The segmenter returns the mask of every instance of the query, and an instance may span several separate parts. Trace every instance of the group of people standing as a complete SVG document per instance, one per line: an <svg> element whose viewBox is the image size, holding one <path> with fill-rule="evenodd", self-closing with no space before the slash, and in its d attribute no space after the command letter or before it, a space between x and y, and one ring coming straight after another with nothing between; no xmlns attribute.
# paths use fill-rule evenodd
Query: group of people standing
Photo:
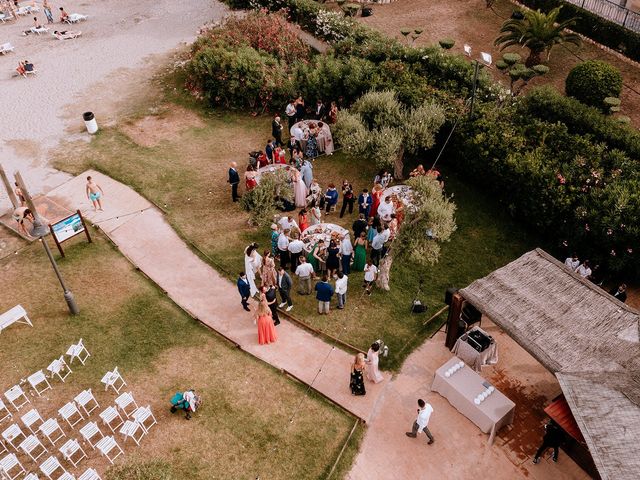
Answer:
<svg viewBox="0 0 640 480"><path fill-rule="evenodd" d="M590 260L586 259L584 261L580 261L579 256L575 253L573 253L565 259L564 264L569 270L576 273L581 277L592 282L593 283L598 286L603 287L604 279L604 275L600 265L596 264L592 268ZM627 288L626 284L622 283L608 292L608 293L621 302L626 302L627 296L626 292Z"/></svg>

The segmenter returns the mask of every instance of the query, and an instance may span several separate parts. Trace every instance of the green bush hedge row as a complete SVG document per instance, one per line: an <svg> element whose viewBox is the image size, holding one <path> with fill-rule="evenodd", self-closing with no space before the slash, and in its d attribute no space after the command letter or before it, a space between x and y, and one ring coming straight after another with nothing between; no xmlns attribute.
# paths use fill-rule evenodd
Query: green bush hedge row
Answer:
<svg viewBox="0 0 640 480"><path fill-rule="evenodd" d="M572 17L578 17L572 30L582 34L601 44L609 47L640 63L640 35L622 26L607 20L593 13L574 5L561 0L519 0L519 2L534 10L539 9L544 12L548 12L557 7L562 6L561 12L558 21L563 21Z"/></svg>

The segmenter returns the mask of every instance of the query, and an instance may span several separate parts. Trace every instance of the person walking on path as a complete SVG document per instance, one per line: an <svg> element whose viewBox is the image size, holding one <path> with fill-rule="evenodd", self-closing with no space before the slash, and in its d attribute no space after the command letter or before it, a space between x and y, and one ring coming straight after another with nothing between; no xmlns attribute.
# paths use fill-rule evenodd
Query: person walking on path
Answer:
<svg viewBox="0 0 640 480"><path fill-rule="evenodd" d="M314 269L312 264L308 263L305 256L300 256L300 263L296 269L295 274L299 277L299 282L298 293L301 295L309 295L311 292L311 279L314 273Z"/></svg>
<svg viewBox="0 0 640 480"><path fill-rule="evenodd" d="M380 372L378 367L379 363L379 353L380 345L378 342L374 342L371 346L367 353L366 358L367 369L366 373L367 379L374 383L380 383L384 378Z"/></svg>
<svg viewBox="0 0 640 480"><path fill-rule="evenodd" d="M271 312L271 316L274 324L276 326L280 324L279 317L277 310L277 300L276 289L273 285L269 287L262 287L262 293L263 291L265 301Z"/></svg>
<svg viewBox="0 0 640 480"><path fill-rule="evenodd" d="M346 303L346 296L348 285L348 276L342 272L338 272L338 277L335 282L335 291L337 298L338 302L337 309L343 309Z"/></svg>
<svg viewBox="0 0 640 480"><path fill-rule="evenodd" d="M350 383L350 387L352 395L361 396L366 395L366 391L364 383L364 375L366 368L364 357L363 353L358 353L355 358L354 362L351 367Z"/></svg>
<svg viewBox="0 0 640 480"><path fill-rule="evenodd" d="M282 140L282 136L283 126L281 123L281 118L277 115L272 122L272 136L274 137L276 146L280 147L283 145Z"/></svg>
<svg viewBox="0 0 640 480"><path fill-rule="evenodd" d="M230 167L228 171L228 178L227 182L231 185L232 195L232 201L235 202L239 199L238 191L238 187L240 179L237 169L237 162L231 162Z"/></svg>
<svg viewBox="0 0 640 480"><path fill-rule="evenodd" d="M280 294L282 302L278 305L281 308L287 305L286 312L290 311L293 307L292 301L290 295L292 287L292 282L291 278L284 268L280 266L277 276L277 284Z"/></svg>
<svg viewBox="0 0 640 480"><path fill-rule="evenodd" d="M272 317L271 311L264 301L259 303L255 316L258 329L258 341L260 345L262 345L276 342L277 338L277 334Z"/></svg>
<svg viewBox="0 0 640 480"><path fill-rule="evenodd" d="M328 283L328 279L327 275L323 275L322 280L315 285L316 297L318 301L318 310L319 314L328 314L330 310L330 302L334 292L334 288Z"/></svg>
<svg viewBox="0 0 640 480"><path fill-rule="evenodd" d="M93 181L91 176L87 176L86 192L87 196L92 203L94 207L94 211L98 210L103 211L102 203L101 202L101 198L104 194L103 190L98 184Z"/></svg>
<svg viewBox="0 0 640 480"><path fill-rule="evenodd" d="M429 439L428 445L434 444L434 438L428 427L430 417L433 412L432 406L421 399L418 399L418 406L419 406L417 418L413 424L411 432L405 432L406 436L413 438L416 438L418 433L424 432Z"/></svg>
<svg viewBox="0 0 640 480"><path fill-rule="evenodd" d="M563 433L559 426L552 419L544 426L545 432L542 443L534 456L533 463L535 464L539 463L540 457L548 448L553 448L553 453L552 458L553 462L557 462L558 459L559 447L563 439Z"/></svg>
<svg viewBox="0 0 640 480"><path fill-rule="evenodd" d="M250 287L249 282L246 277L245 272L240 272L239 277L237 281L237 286L239 293L241 297L241 303L243 307L246 311L250 311L248 304L248 300L251 296L250 291Z"/></svg>

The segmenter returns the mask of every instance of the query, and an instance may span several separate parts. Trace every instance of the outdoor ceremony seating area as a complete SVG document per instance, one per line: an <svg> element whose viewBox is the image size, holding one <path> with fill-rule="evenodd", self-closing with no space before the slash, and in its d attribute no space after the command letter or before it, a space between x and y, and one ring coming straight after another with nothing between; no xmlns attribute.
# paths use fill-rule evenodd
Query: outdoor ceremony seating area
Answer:
<svg viewBox="0 0 640 480"><path fill-rule="evenodd" d="M137 447L158 422L149 406L139 406L131 392L120 392L127 384L117 367L105 374L100 381L105 387L106 400L98 401L91 387L82 390L57 409L57 415L49 418L39 412L51 408L51 399L45 397L56 390L58 383L68 383L73 372L69 365L75 361L84 366L91 355L81 338L67 349L66 353L53 360L46 369L48 376L42 368L5 391L0 403L0 479L6 480L46 478L50 480L101 480L96 468L88 467L76 476L68 470L78 469L82 470L86 463L96 459L92 452L96 451L112 465L118 457L126 455L123 447L130 438ZM111 404L101 406L101 401Z"/></svg>

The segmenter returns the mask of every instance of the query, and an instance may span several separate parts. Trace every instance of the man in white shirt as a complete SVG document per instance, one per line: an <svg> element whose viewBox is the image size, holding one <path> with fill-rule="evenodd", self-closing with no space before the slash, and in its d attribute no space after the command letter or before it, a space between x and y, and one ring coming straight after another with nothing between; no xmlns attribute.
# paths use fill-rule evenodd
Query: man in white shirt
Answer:
<svg viewBox="0 0 640 480"><path fill-rule="evenodd" d="M277 243L279 258L280 256L280 266L286 269L289 262L290 256L288 248L289 246L289 238L288 238L290 231L289 229L285 229L284 231L279 234Z"/></svg>
<svg viewBox="0 0 640 480"><path fill-rule="evenodd" d="M299 228L297 223L293 217L289 215L287 216L283 216L283 217L279 219L278 223L280 226L282 231L283 230L287 230L292 231L297 229L299 232Z"/></svg>
<svg viewBox="0 0 640 480"><path fill-rule="evenodd" d="M290 254L291 268L291 272L295 272L298 266L300 256L304 248L304 243L300 240L298 235L294 235L294 239L290 241L288 248Z"/></svg>
<svg viewBox="0 0 640 480"><path fill-rule="evenodd" d="M348 276L342 272L338 272L338 277L335 281L335 293L337 297L338 301L337 309L343 309L346 302L346 295L348 284Z"/></svg>
<svg viewBox="0 0 640 480"><path fill-rule="evenodd" d="M573 253L570 257L566 258L565 262L564 262L566 267L573 271L576 271L580 264L579 258L578 258L577 254Z"/></svg>
<svg viewBox="0 0 640 480"><path fill-rule="evenodd" d="M295 123L296 109L296 107L294 103L294 100L291 100L287 105L285 109L285 113L288 119L288 123L289 129L291 129Z"/></svg>
<svg viewBox="0 0 640 480"><path fill-rule="evenodd" d="M407 437L416 438L419 432L424 432L429 439L428 446L434 442L434 438L428 428L430 417L433 412L432 406L421 399L418 400L419 409L417 410L418 414L417 418L412 427L412 432L406 432Z"/></svg>
<svg viewBox="0 0 640 480"><path fill-rule="evenodd" d="M369 258L366 263L364 270L364 286L366 295L371 295L371 291L376 280L377 279L378 269L375 265L374 266Z"/></svg>
<svg viewBox="0 0 640 480"><path fill-rule="evenodd" d="M300 263L295 271L295 275L297 275L299 279L299 284L298 293L301 295L309 295L311 292L311 278L313 277L314 273L313 265L307 262L304 255L300 257Z"/></svg>
<svg viewBox="0 0 640 480"><path fill-rule="evenodd" d="M585 260L576 270L576 271L580 276L584 278L588 278L592 273L589 260Z"/></svg>
<svg viewBox="0 0 640 480"><path fill-rule="evenodd" d="M350 274L350 266L352 257L354 252L353 247L351 243L349 234L346 234L341 237L340 252L341 258L342 270L346 276Z"/></svg>
<svg viewBox="0 0 640 480"><path fill-rule="evenodd" d="M371 243L371 256L372 262L375 266L379 266L379 262L383 255L383 249L385 242L385 236L384 231L382 227L378 227L377 232L373 239Z"/></svg>
<svg viewBox="0 0 640 480"><path fill-rule="evenodd" d="M391 201L391 197L389 194L379 206L378 209L378 214L382 221L387 222L391 221L391 214L395 213L395 207Z"/></svg>

